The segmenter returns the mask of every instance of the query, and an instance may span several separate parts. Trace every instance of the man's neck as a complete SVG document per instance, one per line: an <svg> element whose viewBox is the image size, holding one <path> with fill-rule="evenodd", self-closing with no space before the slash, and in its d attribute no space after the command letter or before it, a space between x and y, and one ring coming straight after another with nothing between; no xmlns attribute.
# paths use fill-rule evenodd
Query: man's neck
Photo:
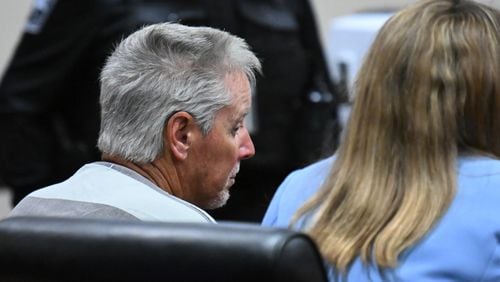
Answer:
<svg viewBox="0 0 500 282"><path fill-rule="evenodd" d="M138 173L149 180L155 184L163 190L171 194L182 198L182 195L176 195L175 190L180 190L174 188L180 187L176 171L173 167L168 165L168 163L162 159L156 160L150 163L138 163L129 161L122 158L117 157L104 154L102 156L102 160L105 161L118 164L128 168Z"/></svg>

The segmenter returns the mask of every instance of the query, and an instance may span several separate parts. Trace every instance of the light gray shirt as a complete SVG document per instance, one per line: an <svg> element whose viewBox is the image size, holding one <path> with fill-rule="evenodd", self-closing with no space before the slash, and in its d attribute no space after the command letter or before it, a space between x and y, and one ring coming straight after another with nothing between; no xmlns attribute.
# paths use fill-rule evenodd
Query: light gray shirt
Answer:
<svg viewBox="0 0 500 282"><path fill-rule="evenodd" d="M147 179L136 172L123 166L107 162L96 162L85 165L66 181L34 191L21 201L11 212L8 216L49 216L91 218L153 221L176 222L216 222L213 218L200 208L166 192Z"/></svg>

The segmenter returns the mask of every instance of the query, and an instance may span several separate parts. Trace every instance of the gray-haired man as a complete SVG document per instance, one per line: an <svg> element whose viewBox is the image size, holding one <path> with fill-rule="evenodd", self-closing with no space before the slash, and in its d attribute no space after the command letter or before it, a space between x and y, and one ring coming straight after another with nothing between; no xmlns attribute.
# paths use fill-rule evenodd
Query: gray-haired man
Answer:
<svg viewBox="0 0 500 282"><path fill-rule="evenodd" d="M205 27L189 27L177 24L164 23L148 26L134 33L122 41L107 61L101 74L101 128L98 144L103 161L85 165L66 181L33 192L20 202L11 212L10 216L22 216L27 215L177 221L211 222L215 221L201 209L211 209L223 206L229 197L229 188L234 184L241 160L253 156L255 151L252 141L244 124L244 119L251 107L251 89L255 82L255 72L260 71L260 63L242 39L219 30Z"/></svg>

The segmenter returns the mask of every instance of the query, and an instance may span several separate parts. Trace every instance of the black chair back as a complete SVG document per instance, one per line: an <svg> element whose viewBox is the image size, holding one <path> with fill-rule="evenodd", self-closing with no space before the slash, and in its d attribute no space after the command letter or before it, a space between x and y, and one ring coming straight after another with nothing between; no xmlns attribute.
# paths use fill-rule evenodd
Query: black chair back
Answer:
<svg viewBox="0 0 500 282"><path fill-rule="evenodd" d="M309 237L304 234L283 229L271 229L248 223L229 223L213 224L137 222L50 218L31 218L15 217L6 219L0 222L0 281L21 281L25 282L42 281L209 281L213 282L224 281L238 282L242 281L325 282L326 278L322 260L314 244Z"/></svg>

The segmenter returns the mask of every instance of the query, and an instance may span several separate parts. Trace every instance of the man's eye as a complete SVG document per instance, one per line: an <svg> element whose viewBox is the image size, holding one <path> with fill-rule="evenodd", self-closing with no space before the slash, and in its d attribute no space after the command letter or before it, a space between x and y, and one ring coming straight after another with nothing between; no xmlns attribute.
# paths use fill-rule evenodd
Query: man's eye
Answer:
<svg viewBox="0 0 500 282"><path fill-rule="evenodd" d="M233 127L232 132L233 135L236 135L239 130L243 127L242 124L238 124L237 126Z"/></svg>

